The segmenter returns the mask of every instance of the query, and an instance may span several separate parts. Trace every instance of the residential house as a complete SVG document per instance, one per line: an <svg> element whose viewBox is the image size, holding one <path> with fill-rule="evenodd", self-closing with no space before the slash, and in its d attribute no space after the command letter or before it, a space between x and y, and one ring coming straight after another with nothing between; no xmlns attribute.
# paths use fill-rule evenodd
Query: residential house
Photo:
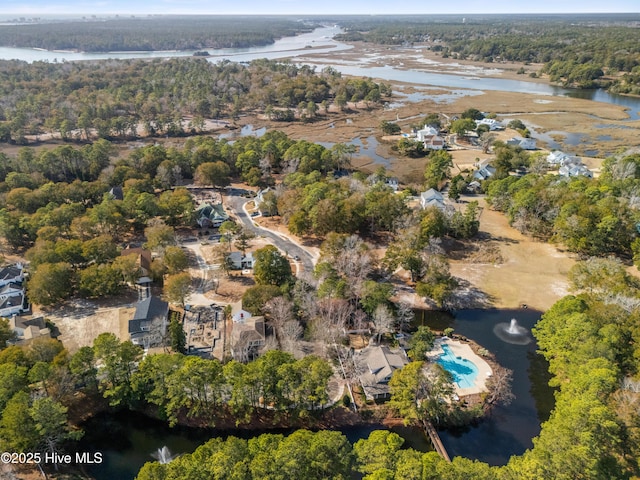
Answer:
<svg viewBox="0 0 640 480"><path fill-rule="evenodd" d="M17 315L26 310L25 305L25 296L24 287L19 283L9 283L0 288L0 317L4 317L8 318L14 315Z"/></svg>
<svg viewBox="0 0 640 480"><path fill-rule="evenodd" d="M501 122L495 119L489 118L484 118L480 120L475 120L475 122L477 126L484 125L488 126L490 130L490 131L503 130L504 130L504 127Z"/></svg>
<svg viewBox="0 0 640 480"><path fill-rule="evenodd" d="M389 187L395 192L397 192L399 188L399 182L397 178L395 177L390 177L385 180L385 185Z"/></svg>
<svg viewBox="0 0 640 480"><path fill-rule="evenodd" d="M254 264L254 259L251 251L244 255L240 252L235 251L228 254L228 259L234 269L242 270L247 269L252 269Z"/></svg>
<svg viewBox="0 0 640 480"><path fill-rule="evenodd" d="M434 206L442 210L446 208L443 195L439 192L432 188L420 194L420 206L424 209Z"/></svg>
<svg viewBox="0 0 640 480"><path fill-rule="evenodd" d="M593 173L585 166L581 164L568 164L560 167L558 171L559 175L567 178L571 177L584 176L589 178L593 178Z"/></svg>
<svg viewBox="0 0 640 480"><path fill-rule="evenodd" d="M417 141L424 142L430 139L435 136L438 136L439 132L436 128L427 125L420 130L416 131L416 137Z"/></svg>
<svg viewBox="0 0 640 480"><path fill-rule="evenodd" d="M580 157L570 155L564 152L557 150L550 153L547 157L547 161L550 165L555 166L563 166L571 164L582 164Z"/></svg>
<svg viewBox="0 0 640 480"><path fill-rule="evenodd" d="M532 138L522 138L514 137L505 142L509 145L517 146L525 150L537 150L536 140Z"/></svg>
<svg viewBox="0 0 640 480"><path fill-rule="evenodd" d="M231 352L234 359L241 362L246 362L255 359L261 347L264 346L266 339L265 324L264 317L260 316L255 317L251 316L243 321L233 323L231 335Z"/></svg>
<svg viewBox="0 0 640 480"><path fill-rule="evenodd" d="M390 393L388 384L392 376L394 371L402 368L409 363L406 354L403 349L393 350L386 346L369 346L354 355L354 361L361 371L365 372L358 377L363 388L366 398L371 400L388 398Z"/></svg>
<svg viewBox="0 0 640 480"><path fill-rule="evenodd" d="M4 286L11 283L19 283L21 284L24 280L24 271L22 263L15 263L17 264L5 266L0 269L0 287Z"/></svg>
<svg viewBox="0 0 640 480"><path fill-rule="evenodd" d="M46 323L43 317L27 319L13 315L9 320L10 327L16 337L8 343L19 345L27 343L34 339L41 337L51 338L51 332Z"/></svg>
<svg viewBox="0 0 640 480"><path fill-rule="evenodd" d="M445 140L438 135L436 135L431 137L423 142L424 148L428 150L443 150L445 147Z"/></svg>
<svg viewBox="0 0 640 480"><path fill-rule="evenodd" d="M488 159L480 162L476 164L478 168L473 174L473 178L478 179L476 180L482 181L487 179L495 174L496 168L491 165L490 164Z"/></svg>
<svg viewBox="0 0 640 480"><path fill-rule="evenodd" d="M199 206L196 210L196 216L198 225L202 228L216 228L229 219L229 215L225 211L223 205L220 203L213 204L205 203Z"/></svg>
<svg viewBox="0 0 640 480"><path fill-rule="evenodd" d="M133 319L129 320L128 329L132 343L143 346L146 348L161 344L166 337L169 311L168 303L154 296L150 296L136 304L136 308Z"/></svg>

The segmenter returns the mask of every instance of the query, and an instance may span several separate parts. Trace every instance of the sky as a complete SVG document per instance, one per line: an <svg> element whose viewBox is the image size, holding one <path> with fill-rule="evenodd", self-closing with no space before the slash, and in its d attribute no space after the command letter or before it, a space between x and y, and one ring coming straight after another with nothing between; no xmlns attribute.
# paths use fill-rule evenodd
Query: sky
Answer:
<svg viewBox="0 0 640 480"><path fill-rule="evenodd" d="M397 3L386 0L245 0L238 1L220 0L24 0L2 0L1 16L16 14L26 16L95 14L99 15L112 14L129 15L166 14L424 14L523 13L587 13L640 12L640 1L636 0L477 0L436 1L432 0L403 0Z"/></svg>

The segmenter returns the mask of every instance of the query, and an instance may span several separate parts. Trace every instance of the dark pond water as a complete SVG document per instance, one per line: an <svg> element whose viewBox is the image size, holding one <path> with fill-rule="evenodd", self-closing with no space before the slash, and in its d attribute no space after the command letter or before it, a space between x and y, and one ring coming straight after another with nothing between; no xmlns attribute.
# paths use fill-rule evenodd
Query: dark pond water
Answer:
<svg viewBox="0 0 640 480"><path fill-rule="evenodd" d="M260 435L267 431L236 431L230 432L214 430L183 428L170 428L163 422L132 412L122 412L115 414L102 414L92 419L84 425L85 435L82 441L81 450L91 452L102 452L104 462L85 468L88 475L97 480L133 480L141 467L147 462L156 460L153 455L166 446L173 456L193 452L196 448L212 438L219 437L225 438L230 435L247 439ZM411 427L394 427L389 429L397 433L405 439L405 447L423 451L432 451L431 444L422 431ZM339 430L353 443L367 437L374 430L387 429L382 425L367 425L346 427ZM268 432L287 434L292 433L294 429L281 429Z"/></svg>
<svg viewBox="0 0 640 480"><path fill-rule="evenodd" d="M465 310L457 312L454 317L440 313L417 311L416 322L440 330L449 327L454 328L454 333L466 336L495 354L497 360L501 365L513 370L513 379L512 390L515 395L514 401L508 406L496 408L489 417L477 425L456 431L441 431L440 436L450 456L461 456L486 462L492 465L505 465L512 455L519 455L533 446L532 439L539 434L541 422L547 420L554 403L553 391L548 385L549 376L547 362L537 353L535 340L526 345L518 345L505 342L494 333L494 327L500 323L508 324L512 318L516 318L519 325L530 330L541 316L541 312L528 309L516 310L499 310Z"/></svg>

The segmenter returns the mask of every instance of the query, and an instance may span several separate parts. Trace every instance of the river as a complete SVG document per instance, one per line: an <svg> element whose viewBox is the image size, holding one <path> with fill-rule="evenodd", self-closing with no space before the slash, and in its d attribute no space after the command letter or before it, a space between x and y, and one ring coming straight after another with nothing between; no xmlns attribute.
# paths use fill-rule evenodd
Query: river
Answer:
<svg viewBox="0 0 640 480"><path fill-rule="evenodd" d="M153 455L166 446L173 456L192 452L199 446L215 436L225 438L229 435L247 439L267 432L263 431L244 431L226 432L213 430L186 428L169 428L166 423L150 418L138 413L124 411L113 414L101 414L91 419L83 426L86 433L81 443L81 451L102 453L102 463L86 466L87 473L96 480L133 480L144 463L156 460ZM432 447L422 431L416 428L399 426L388 429L397 433L405 439L405 447L412 448L421 451L430 451ZM372 431L387 428L382 425L371 424L345 427L338 430L346 436L351 443L363 438L367 438ZM287 434L294 430L288 429L269 432Z"/></svg>
<svg viewBox="0 0 640 480"><path fill-rule="evenodd" d="M613 94L600 89L590 90L569 89L547 84L472 75L466 70L461 69L460 75L433 72L433 67L425 64L424 69L402 69L391 66L367 66L367 63L381 59L376 56L350 62L340 62L312 63L319 68L330 66L346 75L369 77L390 81L399 81L422 85L436 86L479 91L486 90L537 94L542 95L568 96L627 107L630 121L640 119L640 98ZM281 38L270 45L238 49L208 49L211 56L206 58L214 62L225 60L244 62L262 58L277 59L311 56L318 53L327 53L351 49L351 45L336 41L331 38L342 31L338 26L327 26L316 29L312 32L290 37ZM0 47L0 59L9 60L15 59L29 62L40 61L54 62L114 59L142 59L192 56L195 51L159 51L91 53L60 51L49 51L38 49Z"/></svg>

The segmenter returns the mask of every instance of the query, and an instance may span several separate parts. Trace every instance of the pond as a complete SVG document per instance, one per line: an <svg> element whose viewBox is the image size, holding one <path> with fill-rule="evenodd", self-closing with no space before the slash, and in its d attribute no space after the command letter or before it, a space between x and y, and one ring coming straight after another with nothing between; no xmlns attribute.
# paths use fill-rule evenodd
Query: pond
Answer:
<svg viewBox="0 0 640 480"><path fill-rule="evenodd" d="M125 411L113 414L101 414L88 421L84 426L85 436L81 442L81 451L101 452L103 457L102 463L86 467L87 473L97 480L133 480L144 463L156 460L155 455L166 447L172 456L193 452L198 446L215 437L226 437L231 435L247 439L266 433L278 433L287 434L292 433L294 429L284 429L264 431L244 430L229 432L210 429L170 428L163 422L150 418L138 413ZM432 450L430 442L423 432L417 428L400 426L388 428L405 439L404 447L424 451ZM388 429L379 423L338 428L352 444L363 438L367 438L373 430Z"/></svg>
<svg viewBox="0 0 640 480"><path fill-rule="evenodd" d="M451 457L461 456L486 462L492 465L505 465L511 456L520 455L533 446L532 439L539 434L541 423L547 420L554 403L553 389L548 386L549 378L548 365L542 356L536 353L537 344L533 341L526 344L509 343L503 340L494 332L494 328L502 324L508 325L512 318L517 319L518 325L529 332L541 316L541 312L529 309L513 310L464 310L456 312L455 317L441 312L422 311L418 310L416 316L416 323L426 325L437 330L443 330L448 327L454 328L454 333L468 337L494 354L499 364L514 371L512 388L515 398L510 405L495 408L491 415L476 425L454 431L444 430L439 432L443 443Z"/></svg>

